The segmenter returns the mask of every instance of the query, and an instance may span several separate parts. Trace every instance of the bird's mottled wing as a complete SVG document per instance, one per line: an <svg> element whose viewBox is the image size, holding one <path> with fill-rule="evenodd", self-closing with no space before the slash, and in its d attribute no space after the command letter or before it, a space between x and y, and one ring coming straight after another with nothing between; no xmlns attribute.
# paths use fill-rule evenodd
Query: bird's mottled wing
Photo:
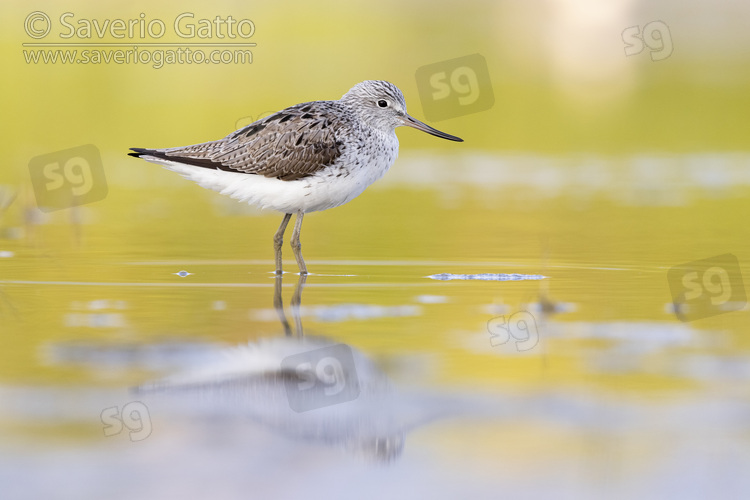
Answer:
<svg viewBox="0 0 750 500"><path fill-rule="evenodd" d="M344 143L342 137L349 122L345 108L335 101L316 101L296 105L257 121L217 141L189 146L157 150L133 149L138 156L149 155L197 166L259 175L287 180L304 178L333 163L343 152Z"/></svg>

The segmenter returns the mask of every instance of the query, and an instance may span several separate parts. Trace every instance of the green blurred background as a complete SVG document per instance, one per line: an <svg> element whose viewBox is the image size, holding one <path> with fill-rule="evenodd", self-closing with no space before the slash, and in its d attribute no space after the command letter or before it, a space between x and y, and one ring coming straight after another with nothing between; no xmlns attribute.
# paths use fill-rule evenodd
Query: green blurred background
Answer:
<svg viewBox="0 0 750 500"><path fill-rule="evenodd" d="M496 100L491 110L445 121L438 125L466 139L466 148L505 151L625 153L644 150L673 152L748 149L745 124L750 113L748 37L744 24L750 7L741 2L659 2L571 0L495 1L449 2L210 2L110 2L105 5L77 2L3 3L0 40L4 69L1 92L5 119L2 124L6 166L0 175L8 182L25 179L24 167L32 156L90 142L117 159L129 146L175 146L222 137L233 130L238 120L309 100L338 98L355 83L365 79L387 79L403 89L412 114L424 118L415 81L415 70L425 65L478 52L486 58ZM156 70L148 64L26 64L21 43L34 41L24 31L24 18L36 10L47 13L55 26L44 42L61 42L58 17L67 11L75 14L69 21L119 19L162 19L168 27L166 36L154 41L168 43L185 41L172 34L171 23L181 12L194 12L195 20L219 16L251 19L257 29L249 41L257 43L252 64L200 65L194 64L168 65ZM668 59L652 61L647 50L626 58L622 33L628 26L643 26L656 19L668 24L674 51ZM448 148L452 145L413 132L400 134L404 148ZM106 35L102 42L118 41ZM214 37L209 42L226 42Z"/></svg>

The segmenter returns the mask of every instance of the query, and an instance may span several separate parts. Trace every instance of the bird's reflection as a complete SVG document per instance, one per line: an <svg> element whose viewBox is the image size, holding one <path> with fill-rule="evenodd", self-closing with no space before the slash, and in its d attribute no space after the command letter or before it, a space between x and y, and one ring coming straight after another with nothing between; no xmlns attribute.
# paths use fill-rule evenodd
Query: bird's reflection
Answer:
<svg viewBox="0 0 750 500"><path fill-rule="evenodd" d="M295 326L296 334L292 329L286 317L283 303L282 292L282 285L283 275L279 274L275 275L274 296L273 304L281 322L286 336L289 337L295 336L301 339L304 335L300 314L300 309L302 292L308 276L300 273L290 305L291 313Z"/></svg>
<svg viewBox="0 0 750 500"><path fill-rule="evenodd" d="M262 339L243 345L211 352L199 362L191 364L181 371L134 389L140 396L168 406L179 413L207 416L217 421L235 417L248 418L294 439L342 448L351 453L379 461L391 461L401 455L404 446L405 426L397 417L398 409L392 385L383 371L362 352L350 346L319 336L305 336L299 312L306 276L299 276L289 307L294 329L287 318L282 296L282 276L276 276L273 302L284 332L283 336Z"/></svg>

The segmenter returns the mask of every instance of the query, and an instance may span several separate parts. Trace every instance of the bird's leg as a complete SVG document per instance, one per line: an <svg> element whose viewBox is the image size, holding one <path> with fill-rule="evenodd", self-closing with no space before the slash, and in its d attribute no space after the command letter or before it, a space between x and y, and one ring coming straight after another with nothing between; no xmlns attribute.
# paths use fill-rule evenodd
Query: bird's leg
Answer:
<svg viewBox="0 0 750 500"><path fill-rule="evenodd" d="M279 228L274 236L275 264L276 268L275 272L278 276L282 274L282 253L281 251L283 242L283 238L287 225L290 220L292 215L291 213L286 213L284 217Z"/></svg>
<svg viewBox="0 0 750 500"><path fill-rule="evenodd" d="M305 275L308 274L301 252L300 234L304 213L302 210L298 211L291 240L291 244L301 275Z"/></svg>

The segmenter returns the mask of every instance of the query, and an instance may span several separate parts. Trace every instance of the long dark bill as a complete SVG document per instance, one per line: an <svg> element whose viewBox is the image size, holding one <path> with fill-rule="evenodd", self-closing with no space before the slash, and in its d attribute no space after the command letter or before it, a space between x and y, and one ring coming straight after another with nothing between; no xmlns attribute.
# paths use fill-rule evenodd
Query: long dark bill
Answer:
<svg viewBox="0 0 750 500"><path fill-rule="evenodd" d="M404 115L401 122L405 125L438 137L449 140L459 142L463 142L463 139L440 131L431 127L420 121L414 118L409 115Z"/></svg>

